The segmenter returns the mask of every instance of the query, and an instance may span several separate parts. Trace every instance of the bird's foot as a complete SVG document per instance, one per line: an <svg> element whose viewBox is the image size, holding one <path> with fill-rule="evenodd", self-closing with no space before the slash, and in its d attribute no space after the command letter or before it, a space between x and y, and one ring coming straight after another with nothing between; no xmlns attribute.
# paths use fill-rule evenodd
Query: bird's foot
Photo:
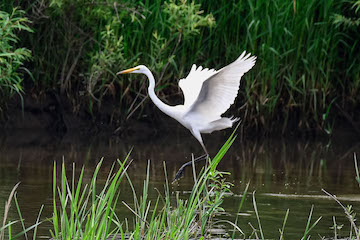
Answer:
<svg viewBox="0 0 360 240"><path fill-rule="evenodd" d="M194 162L194 164L204 160L207 160L209 156L208 154L205 154L201 156L194 159L192 159L192 161L187 162L181 166L177 173L176 174L174 179L172 183L174 183L184 176L185 171L184 171L186 167L192 165L192 162Z"/></svg>
<svg viewBox="0 0 360 240"><path fill-rule="evenodd" d="M179 180L184 176L184 171L185 167L184 166L183 168L184 164L178 171L175 176L174 180L172 181L172 185L173 184Z"/></svg>

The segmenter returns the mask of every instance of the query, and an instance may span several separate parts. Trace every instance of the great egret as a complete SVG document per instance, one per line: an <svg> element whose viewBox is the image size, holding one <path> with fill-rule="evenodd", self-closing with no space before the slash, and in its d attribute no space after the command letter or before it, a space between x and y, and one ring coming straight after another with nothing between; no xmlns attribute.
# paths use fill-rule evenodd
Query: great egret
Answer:
<svg viewBox="0 0 360 240"><path fill-rule="evenodd" d="M244 51L237 60L219 70L210 69L199 66L193 65L187 77L179 81L179 85L184 95L184 105L170 106L162 102L156 95L154 90L155 86L155 80L153 75L149 69L144 65L140 65L117 73L117 74L136 73L141 73L146 75L149 80L149 85L148 89L149 95L154 104L163 112L176 120L189 130L199 142L208 157L208 152L202 140L201 133L207 133L232 127L233 123L239 120L238 118L229 118L220 116L233 104L238 93L241 77L255 65L256 57L248 54ZM182 165L176 177L177 178L181 175L182 171L189 163Z"/></svg>

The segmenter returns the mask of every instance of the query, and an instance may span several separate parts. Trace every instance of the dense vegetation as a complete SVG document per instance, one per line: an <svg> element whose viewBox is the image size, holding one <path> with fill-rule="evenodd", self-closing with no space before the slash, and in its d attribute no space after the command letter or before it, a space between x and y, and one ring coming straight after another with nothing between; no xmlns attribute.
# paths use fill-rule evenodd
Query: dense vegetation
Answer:
<svg viewBox="0 0 360 240"><path fill-rule="evenodd" d="M203 0L194 2L183 0L178 1L92 0L53 0L21 1L0 1L1 13L0 23L3 29L0 33L0 82L2 106L6 106L7 99L12 93L40 95L50 91L67 99L70 110L75 114L84 111L95 120L106 111L104 122L118 126L130 118L140 117L151 109L146 92L146 81L129 81L127 77L119 77L114 74L118 71L139 64L145 64L153 71L158 83L158 93L165 102L179 102L182 96L177 87L177 80L185 76L193 63L218 68L233 61L244 49L258 56L257 64L243 79L239 96L232 111L243 118L245 126L268 130L318 129L330 133L335 125L341 122L350 123L354 129L359 129L356 123L359 119L360 50L359 45L359 1L309 0L301 1L263 0L217 1ZM24 10L14 12L14 7ZM20 68L24 63L26 68Z"/></svg>

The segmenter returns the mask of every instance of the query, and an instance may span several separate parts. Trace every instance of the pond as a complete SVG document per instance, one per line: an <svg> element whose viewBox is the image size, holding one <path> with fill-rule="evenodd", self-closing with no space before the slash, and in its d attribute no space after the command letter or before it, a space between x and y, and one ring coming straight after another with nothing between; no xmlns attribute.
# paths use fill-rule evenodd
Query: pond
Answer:
<svg viewBox="0 0 360 240"><path fill-rule="evenodd" d="M266 239L279 239L279 228L281 228L286 211L290 209L289 215L285 230L286 239L301 239L312 205L314 205L312 223L321 215L322 219L310 234L317 240L321 236L333 236L333 215L338 225L344 224L339 234L347 235L351 227L341 207L322 192L322 188L337 196L345 206L352 205L356 213L360 211L360 189L355 179L354 153L360 153L360 143L343 134L339 137L330 139L269 138L258 140L237 138L219 166L220 170L232 173L226 178L234 184L231 194L225 198L223 205L227 213L219 217L235 221L242 194L248 181L250 186L244 207L239 215L239 226L247 235L252 232L251 225L258 229L252 198L254 190L262 228ZM63 161L69 171L75 162L78 170L85 165L85 179L90 179L96 164L104 157L99 180L105 181L110 168L116 159L124 159L131 149L132 162L128 172L140 195L143 182L145 178L147 165L150 159L150 197L155 200L157 196L156 188L162 190L165 180L163 164L165 161L169 179L172 180L179 167L186 161L190 160L191 154L202 155L201 146L185 129L168 127L160 132L143 130L131 133L127 137L99 136L93 137L69 134L62 137L53 136L43 131L17 131L0 136L0 202L3 206L15 184L21 182L17 194L23 217L28 226L34 224L40 207L44 204L42 219L51 218L52 204L52 175L54 160L59 165ZM211 156L215 154L230 135L231 130L203 136ZM170 186L173 194L179 193L183 196L187 195L193 185L192 171L188 168L183 179ZM120 200L130 204L134 201L128 185L125 181L121 187ZM123 218L133 218L132 213L120 203L118 211ZM46 222L39 227L40 236L49 236L50 224ZM16 207L12 205L10 219L17 218ZM3 216L4 207L0 207L0 216ZM226 231L230 231L230 226L224 226Z"/></svg>

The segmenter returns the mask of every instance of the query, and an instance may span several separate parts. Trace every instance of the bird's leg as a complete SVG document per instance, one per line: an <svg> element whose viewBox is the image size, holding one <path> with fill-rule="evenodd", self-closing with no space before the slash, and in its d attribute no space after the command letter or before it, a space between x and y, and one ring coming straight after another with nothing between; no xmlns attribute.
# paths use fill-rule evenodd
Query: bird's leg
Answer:
<svg viewBox="0 0 360 240"><path fill-rule="evenodd" d="M205 154L193 160L195 164L196 163L200 161L205 160L208 162L209 155L207 150L203 142L200 131L196 129L192 128L190 130L194 137L198 140L205 152ZM182 165L176 174L175 178L173 182L174 182L180 179L184 174L184 169L188 166L192 164L192 161L190 161Z"/></svg>
<svg viewBox="0 0 360 240"><path fill-rule="evenodd" d="M204 144L202 142L201 144L205 152L207 162L208 164L209 154Z"/></svg>
<svg viewBox="0 0 360 240"><path fill-rule="evenodd" d="M185 168L191 165L194 160L194 164L195 164L201 161L206 160L207 160L209 155L207 153L205 154L200 156L182 165L176 174L174 179L173 182L173 183L179 180L184 174L184 172Z"/></svg>

